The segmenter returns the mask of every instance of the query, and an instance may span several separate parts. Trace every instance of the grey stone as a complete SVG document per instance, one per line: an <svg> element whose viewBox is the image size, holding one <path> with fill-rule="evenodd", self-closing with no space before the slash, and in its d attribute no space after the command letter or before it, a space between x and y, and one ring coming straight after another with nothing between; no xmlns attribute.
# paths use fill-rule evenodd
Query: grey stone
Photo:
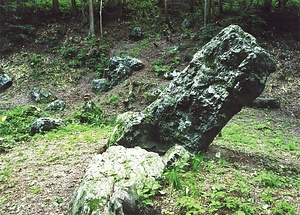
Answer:
<svg viewBox="0 0 300 215"><path fill-rule="evenodd" d="M140 70L144 67L144 63L140 60L136 58L129 57L125 57L127 58L124 58L123 63L124 65L128 66L131 70L136 71Z"/></svg>
<svg viewBox="0 0 300 215"><path fill-rule="evenodd" d="M192 20L187 19L183 19L185 20L182 22L182 27L185 28L190 28L194 25L193 24Z"/></svg>
<svg viewBox="0 0 300 215"><path fill-rule="evenodd" d="M123 64L124 59L120 57L116 56L114 56L110 58L109 61L109 70L113 70L117 68L119 64Z"/></svg>
<svg viewBox="0 0 300 215"><path fill-rule="evenodd" d="M110 85L112 86L116 86L117 85L128 78L132 75L132 70L130 68L123 64L119 64L114 70L110 71L109 72Z"/></svg>
<svg viewBox="0 0 300 215"><path fill-rule="evenodd" d="M100 90L102 91L106 91L117 85L123 81L127 79L132 75L133 71L137 71L143 68L144 67L144 63L138 59L129 57L123 58L115 56L110 58L109 63L108 79L109 81L107 83L103 84L105 86Z"/></svg>
<svg viewBox="0 0 300 215"><path fill-rule="evenodd" d="M260 97L256 98L250 105L248 105L249 107L260 108L272 108L276 109L280 108L280 100L275 98L265 98Z"/></svg>
<svg viewBox="0 0 300 215"><path fill-rule="evenodd" d="M53 110L51 111L59 110L61 111L65 109L66 105L65 101L61 100L57 99L59 100L56 100L50 103L45 109L46 110Z"/></svg>
<svg viewBox="0 0 300 215"><path fill-rule="evenodd" d="M164 78L169 79L167 80L171 80L175 78L180 75L180 71L176 70L171 71L173 72L168 72L164 74Z"/></svg>
<svg viewBox="0 0 300 215"><path fill-rule="evenodd" d="M107 79L103 78L101 79L96 79L92 81L92 90L95 92L99 92L106 91L108 87L108 83Z"/></svg>
<svg viewBox="0 0 300 215"><path fill-rule="evenodd" d="M121 64L122 64L130 68L131 70L136 71L137 71L143 68L144 67L144 63L140 60L136 58L133 58L128 56L124 58L119 57L117 56L113 56L115 57L111 57L109 61L109 68L111 71L115 69Z"/></svg>
<svg viewBox="0 0 300 215"><path fill-rule="evenodd" d="M65 124L64 120L51 118L46 117L48 118L40 118L35 121L31 126L30 135L35 135L37 133L43 133L50 130L58 128L60 126L64 126Z"/></svg>
<svg viewBox="0 0 300 215"><path fill-rule="evenodd" d="M144 97L147 99L148 103L151 103L155 101L159 96L162 92L162 90L160 89L155 89L154 91L150 92L148 92L144 93Z"/></svg>
<svg viewBox="0 0 300 215"><path fill-rule="evenodd" d="M74 117L77 118L78 118L82 124L83 123L95 124L103 123L103 112L100 107L96 105L93 101L86 101L82 107L80 112L77 113L79 114Z"/></svg>
<svg viewBox="0 0 300 215"><path fill-rule="evenodd" d="M206 150L215 137L232 117L241 110L242 107L251 104L255 98L259 96L264 88L268 75L276 70L276 63L264 49L257 45L256 40L253 36L245 32L238 25L231 25L224 29L200 50L194 56L190 63L169 85L160 95L157 100L152 103L143 111L139 113L134 113L124 114L117 123L116 128L107 145L123 145L129 147L139 146L156 151L161 152L176 144L181 145L190 151L194 152Z"/></svg>
<svg viewBox="0 0 300 215"><path fill-rule="evenodd" d="M69 206L69 215L81 214L82 215L107 215L116 214L120 215L131 214L140 214L143 207L138 196L140 185L145 183L148 181L153 181L161 177L164 168L164 164L161 157L158 154L144 150L139 147L131 148L126 148L122 146L111 146L105 153L94 156L94 157L87 170L81 184L75 191Z"/></svg>
<svg viewBox="0 0 300 215"><path fill-rule="evenodd" d="M134 40L141 40L143 37L142 31L140 27L134 27L131 32L129 38L133 39Z"/></svg>
<svg viewBox="0 0 300 215"><path fill-rule="evenodd" d="M46 89L42 89L35 87L30 91L30 96L35 102L40 103L45 103L54 101L56 99L55 97L50 90Z"/></svg>
<svg viewBox="0 0 300 215"><path fill-rule="evenodd" d="M7 89L12 86L12 79L0 69L0 92L2 92L6 90Z"/></svg>
<svg viewBox="0 0 300 215"><path fill-rule="evenodd" d="M163 157L163 161L167 168L168 167L174 167L176 164L176 162L180 162L187 163L191 158L192 154L183 147L184 146L178 145L174 145L176 146L171 147L166 153Z"/></svg>

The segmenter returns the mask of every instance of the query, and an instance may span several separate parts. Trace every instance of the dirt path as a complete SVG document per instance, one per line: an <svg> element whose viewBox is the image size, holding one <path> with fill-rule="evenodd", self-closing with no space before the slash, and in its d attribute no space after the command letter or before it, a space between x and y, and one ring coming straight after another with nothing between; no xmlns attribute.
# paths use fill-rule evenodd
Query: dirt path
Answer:
<svg viewBox="0 0 300 215"><path fill-rule="evenodd" d="M5 190L1 195L0 214L33 215L52 215L62 215L67 213L68 205L74 191L81 181L85 171L92 157L96 152L98 147L105 143L105 140L100 140L97 144L84 142L70 142L66 139L49 141L41 139L36 142L34 141L19 146L5 154L0 154L0 159L1 163L0 170L6 172L6 175L1 176L1 190Z"/></svg>

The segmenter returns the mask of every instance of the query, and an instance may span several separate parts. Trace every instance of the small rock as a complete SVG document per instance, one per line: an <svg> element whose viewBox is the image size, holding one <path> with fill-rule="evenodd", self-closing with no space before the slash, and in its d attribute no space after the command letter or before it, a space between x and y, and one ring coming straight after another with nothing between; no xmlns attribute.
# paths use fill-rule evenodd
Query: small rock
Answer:
<svg viewBox="0 0 300 215"><path fill-rule="evenodd" d="M12 86L12 79L0 69L0 92L2 92L6 90L7 89Z"/></svg>
<svg viewBox="0 0 300 215"><path fill-rule="evenodd" d="M31 98L36 102L41 103L51 102L55 100L55 97L50 90L46 89L42 89L35 87L31 90L30 94Z"/></svg>
<svg viewBox="0 0 300 215"><path fill-rule="evenodd" d="M130 34L129 38L135 40L135 41L140 40L144 37L143 36L142 31L140 27L134 27Z"/></svg>
<svg viewBox="0 0 300 215"><path fill-rule="evenodd" d="M92 90L95 92L100 92L107 91L108 86L108 82L107 79L103 78L101 79L96 79L92 81Z"/></svg>
<svg viewBox="0 0 300 215"><path fill-rule="evenodd" d="M189 28L193 27L193 21L188 19L184 19L184 21L182 23L182 27L185 28Z"/></svg>
<svg viewBox="0 0 300 215"><path fill-rule="evenodd" d="M59 110L61 111L65 109L66 105L66 103L62 100L56 100L52 102L44 109L47 110Z"/></svg>
<svg viewBox="0 0 300 215"><path fill-rule="evenodd" d="M171 80L180 75L180 71L176 70L171 71L173 72L167 72L164 74L164 78L169 79L167 80Z"/></svg>
<svg viewBox="0 0 300 215"><path fill-rule="evenodd" d="M50 130L58 128L60 126L64 126L66 125L64 121L60 119L48 118L42 118L38 119L32 124L30 132L30 135L35 135L37 133L44 133L46 131L50 131Z"/></svg>

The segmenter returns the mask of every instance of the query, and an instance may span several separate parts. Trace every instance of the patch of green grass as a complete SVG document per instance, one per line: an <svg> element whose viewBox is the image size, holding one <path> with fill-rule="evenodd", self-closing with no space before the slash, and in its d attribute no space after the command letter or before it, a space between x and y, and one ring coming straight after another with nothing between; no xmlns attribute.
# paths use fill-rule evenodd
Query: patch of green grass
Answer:
<svg viewBox="0 0 300 215"><path fill-rule="evenodd" d="M54 202L55 202L59 204L61 204L63 202L63 198L61 197L56 197L54 198Z"/></svg>
<svg viewBox="0 0 300 215"><path fill-rule="evenodd" d="M120 102L120 97L117 95L113 94L112 93L108 99L101 102L102 105L114 105Z"/></svg>
<svg viewBox="0 0 300 215"><path fill-rule="evenodd" d="M40 109L34 108L27 106L21 106L5 111L0 111L0 151L6 151L14 147L18 143L20 143L31 140L29 133L32 123L38 118L44 116L48 116L48 113L43 111Z"/></svg>
<svg viewBox="0 0 300 215"><path fill-rule="evenodd" d="M296 159L300 151L300 144L299 139L294 136L288 131L289 125L286 125L286 122L280 122L274 123L273 120L268 117L260 119L260 121L256 120L255 116L252 117L248 115L250 110L244 109L231 120L222 130L222 136L216 138L215 144L236 150L238 149L246 152L251 151L252 153L256 153L265 155L271 158L284 158L288 154L293 155L289 159ZM296 120L294 123L297 124ZM252 111L255 112L256 110Z"/></svg>
<svg viewBox="0 0 300 215"><path fill-rule="evenodd" d="M46 141L60 141L67 140L68 144L71 145L75 144L79 142L96 143L100 140L109 138L109 137L113 130L113 125L104 125L100 127L96 126L92 126L87 124L81 124L71 123L54 132L48 132L44 135L38 134L33 137L33 141L38 141L42 139ZM63 145L64 147L68 147L67 145ZM44 153L44 149L43 148L42 153Z"/></svg>
<svg viewBox="0 0 300 215"><path fill-rule="evenodd" d="M275 214L282 215L296 215L298 214L296 210L296 207L291 204L285 200L281 200L277 202L276 201L274 208L274 210Z"/></svg>
<svg viewBox="0 0 300 215"><path fill-rule="evenodd" d="M36 186L32 186L34 187L30 187L30 190L32 194L39 194L41 192L41 188Z"/></svg>
<svg viewBox="0 0 300 215"><path fill-rule="evenodd" d="M288 126L271 123L273 119L270 112L263 113L265 117L261 118L257 116L259 110L245 110L234 117L226 127L222 130L222 137L218 137L213 144L215 148L220 148L220 151L216 153L202 153L193 156L188 165L179 166L167 171L164 183L164 188L168 190L172 195L176 196L177 203L173 205L183 214L254 214L262 215L267 214L298 214L300 209L297 205L297 201L300 183L298 175L299 171L295 165L296 160L299 155L299 145L297 142L297 138L287 132L288 128L296 125L294 121L290 121ZM288 146L288 142L292 143L294 147L292 151ZM294 166L295 170L289 170L288 165ZM290 164L283 164L282 158ZM228 150L224 152L224 148Z"/></svg>

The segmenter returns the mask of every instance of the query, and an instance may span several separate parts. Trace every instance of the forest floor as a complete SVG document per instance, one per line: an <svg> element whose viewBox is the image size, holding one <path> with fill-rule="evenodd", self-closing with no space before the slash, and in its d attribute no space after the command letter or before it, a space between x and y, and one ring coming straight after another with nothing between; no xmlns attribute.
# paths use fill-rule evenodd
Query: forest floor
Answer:
<svg viewBox="0 0 300 215"><path fill-rule="evenodd" d="M215 139L206 155L210 158L210 168L220 171L219 167L223 168L219 176L205 171L199 172L207 179L201 179L208 187L214 185L213 178L221 178L224 174L229 178L234 177L228 173L236 174L240 173L244 180L253 180L249 188L252 200L258 204L264 203L256 214L274 214L276 210L292 208L300 214L299 174L300 166L300 154L299 150L300 138L300 41L279 40L273 41L260 41L262 46L273 56L278 60L279 70L269 77L265 90L261 96L278 98L281 103L281 108L276 110L256 109L246 108L236 115L224 129L224 135ZM68 106L66 111L57 114L63 118L67 118L84 104L83 95L87 93L91 94L92 100L101 107L109 117L130 110L137 111L142 110L150 103L146 96L154 90L164 88L170 81L163 78L161 74L153 71L153 63L162 58L165 64L175 64L173 59L179 59L179 64L174 65L181 71L188 63L189 55L200 49L191 37L180 33L143 39L142 41L132 41L121 35L128 35L128 30L122 32L121 25L116 22L107 29L106 34L113 38L114 44L109 51L109 55L130 56L136 57L145 63L145 68L141 71L135 72L130 78L106 93L96 94L91 91L91 82L95 77L95 72L84 68L63 68L64 63L59 52L44 51L45 47L34 44L30 47L24 47L0 59L1 67L13 77L14 82L12 87L0 95L0 120L4 113L19 106L39 105L32 102L28 95L33 86L49 88L59 99L65 100ZM68 204L76 187L80 184L85 171L92 157L105 142L114 128L108 125L100 128L83 125L71 125L56 132L50 132L44 135L37 135L28 141L23 141L8 151L0 154L0 214L36 215L40 214L49 215L67 214ZM182 214L184 209L188 211L188 206L175 201L180 194L166 189L164 194L153 199L152 214ZM262 184L264 177L259 173L270 171L286 180L290 185L282 185L280 179L270 179L266 184L274 182L273 186L274 192L263 186L256 186L258 178ZM63 41L77 40L81 42L85 40L82 34L76 34L76 29L69 29L64 36ZM215 211L216 207L211 204L206 204L211 209L202 214L224 214L232 212L221 209ZM129 105L125 106L123 101L128 98L129 86L134 83L134 98ZM41 30L39 35L44 35L57 26L50 24ZM253 145L245 140L240 136L247 136L252 131L253 135L249 141L254 141L258 145ZM221 164L217 157L218 152L226 160L227 164ZM175 46L180 46L179 52L167 54ZM283 198L288 205L283 206L279 204ZM232 182L241 180L236 177ZM275 132L277 136L272 136Z"/></svg>

